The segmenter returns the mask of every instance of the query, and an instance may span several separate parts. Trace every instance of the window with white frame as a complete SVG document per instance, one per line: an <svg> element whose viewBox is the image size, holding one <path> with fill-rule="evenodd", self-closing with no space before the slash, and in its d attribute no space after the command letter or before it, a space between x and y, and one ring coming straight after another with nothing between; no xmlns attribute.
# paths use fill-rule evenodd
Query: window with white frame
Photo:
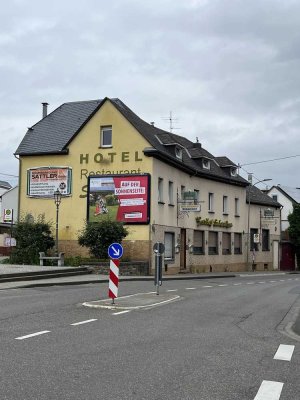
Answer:
<svg viewBox="0 0 300 400"><path fill-rule="evenodd" d="M193 254L199 255L203 255L205 253L204 250L204 238L205 236L204 231L196 230L194 230L193 245Z"/></svg>
<svg viewBox="0 0 300 400"><path fill-rule="evenodd" d="M174 203L174 185L172 181L169 181L168 190L168 194L169 200L168 198L169 204L169 205L173 205Z"/></svg>
<svg viewBox="0 0 300 400"><path fill-rule="evenodd" d="M160 178L159 176L158 181L158 202L163 203L163 178Z"/></svg>
<svg viewBox="0 0 300 400"><path fill-rule="evenodd" d="M164 242L165 248L164 259L167 260L174 260L175 239L175 234L172 232L165 232L164 237Z"/></svg>
<svg viewBox="0 0 300 400"><path fill-rule="evenodd" d="M182 148L178 146L175 147L175 153L177 159L178 157L178 159L182 160Z"/></svg>
<svg viewBox="0 0 300 400"><path fill-rule="evenodd" d="M207 159L203 159L202 162L202 166L204 169L208 169L209 171L210 167L210 161Z"/></svg>
<svg viewBox="0 0 300 400"><path fill-rule="evenodd" d="M228 214L228 196L223 196L223 214Z"/></svg>
<svg viewBox="0 0 300 400"><path fill-rule="evenodd" d="M214 194L212 193L208 193L208 210L209 212L213 212L214 210Z"/></svg>
<svg viewBox="0 0 300 400"><path fill-rule="evenodd" d="M107 147L112 147L112 126L101 126L100 135L100 147L104 148Z"/></svg>
<svg viewBox="0 0 300 400"><path fill-rule="evenodd" d="M239 198L235 198L235 216L239 216Z"/></svg>
<svg viewBox="0 0 300 400"><path fill-rule="evenodd" d="M231 233L227 232L222 232L222 254L224 255L231 254Z"/></svg>
<svg viewBox="0 0 300 400"><path fill-rule="evenodd" d="M218 232L214 232L210 231L208 233L208 254L211 255L217 255L218 253Z"/></svg>

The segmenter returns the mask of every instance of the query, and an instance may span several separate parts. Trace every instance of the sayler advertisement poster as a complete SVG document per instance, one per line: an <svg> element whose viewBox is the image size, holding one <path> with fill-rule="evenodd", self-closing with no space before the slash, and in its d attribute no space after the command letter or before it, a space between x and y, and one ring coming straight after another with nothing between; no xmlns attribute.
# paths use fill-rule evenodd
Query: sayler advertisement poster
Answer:
<svg viewBox="0 0 300 400"><path fill-rule="evenodd" d="M112 175L90 176L88 180L88 213L87 218L89 222L96 222L104 218L107 218L128 224L148 224L150 217L150 174L134 175Z"/></svg>

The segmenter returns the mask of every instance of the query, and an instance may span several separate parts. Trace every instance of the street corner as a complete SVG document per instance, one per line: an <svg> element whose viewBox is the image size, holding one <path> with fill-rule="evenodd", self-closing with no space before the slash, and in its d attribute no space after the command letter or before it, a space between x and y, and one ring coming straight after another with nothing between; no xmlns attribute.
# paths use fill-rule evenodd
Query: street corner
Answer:
<svg viewBox="0 0 300 400"><path fill-rule="evenodd" d="M139 293L131 295L119 297L114 299L114 304L112 304L112 299L108 299L86 302L81 305L88 307L102 309L119 310L134 310L164 305L181 299L180 295L174 295L166 293L160 294L158 296L156 292L149 292L145 293Z"/></svg>

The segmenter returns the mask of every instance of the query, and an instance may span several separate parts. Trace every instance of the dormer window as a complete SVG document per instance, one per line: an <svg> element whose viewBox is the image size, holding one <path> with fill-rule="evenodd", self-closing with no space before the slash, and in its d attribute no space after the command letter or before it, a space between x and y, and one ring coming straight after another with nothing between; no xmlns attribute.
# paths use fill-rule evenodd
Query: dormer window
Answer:
<svg viewBox="0 0 300 400"><path fill-rule="evenodd" d="M237 177L237 168L233 167L231 169L231 176L235 177L236 175Z"/></svg>
<svg viewBox="0 0 300 400"><path fill-rule="evenodd" d="M180 159L181 161L182 159L182 148L181 148L177 146L175 148L175 152L176 158Z"/></svg>
<svg viewBox="0 0 300 400"><path fill-rule="evenodd" d="M204 169L208 169L209 171L210 167L210 161L206 159L203 159L202 161L202 165Z"/></svg>

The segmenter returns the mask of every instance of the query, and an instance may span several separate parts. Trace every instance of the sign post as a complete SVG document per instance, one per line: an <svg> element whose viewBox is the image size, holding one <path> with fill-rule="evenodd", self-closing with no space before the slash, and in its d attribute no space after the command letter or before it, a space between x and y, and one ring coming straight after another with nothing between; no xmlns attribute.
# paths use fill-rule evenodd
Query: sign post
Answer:
<svg viewBox="0 0 300 400"><path fill-rule="evenodd" d="M159 288L162 284L162 262L163 254L165 250L165 248L164 244L160 242L156 242L153 247L153 250L155 254L155 271L154 284L156 287L156 294L159 295Z"/></svg>
<svg viewBox="0 0 300 400"><path fill-rule="evenodd" d="M109 285L108 297L112 299L112 304L115 304L114 301L115 298L118 297L119 272L119 268L120 260L118 260L122 257L123 253L123 248L121 244L117 243L112 243L108 248L108 254L110 258L110 264Z"/></svg>

